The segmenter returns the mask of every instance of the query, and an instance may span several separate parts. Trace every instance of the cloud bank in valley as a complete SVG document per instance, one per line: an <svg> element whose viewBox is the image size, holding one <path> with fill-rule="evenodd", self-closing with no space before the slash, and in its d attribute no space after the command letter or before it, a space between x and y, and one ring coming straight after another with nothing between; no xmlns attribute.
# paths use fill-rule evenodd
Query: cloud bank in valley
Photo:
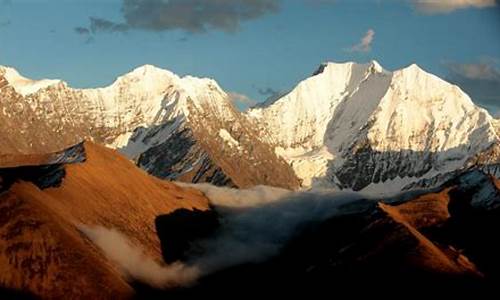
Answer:
<svg viewBox="0 0 500 300"><path fill-rule="evenodd" d="M214 208L222 218L221 226L213 236L197 242L197 246L204 250L202 255L190 257L186 262L163 266L144 255L139 245L132 245L125 236L113 229L81 226L81 230L113 261L119 265L125 275L157 287L169 287L190 285L195 282L198 278L229 267L245 263L263 261L278 253L283 246L301 230L305 225L324 220L336 214L347 213L353 209L360 209L355 206L343 207L347 203L352 203L357 200L366 199L363 194L344 192L293 192L283 189L261 186L242 190L212 186L208 184L194 185L179 183L179 185L197 188L206 194Z"/></svg>

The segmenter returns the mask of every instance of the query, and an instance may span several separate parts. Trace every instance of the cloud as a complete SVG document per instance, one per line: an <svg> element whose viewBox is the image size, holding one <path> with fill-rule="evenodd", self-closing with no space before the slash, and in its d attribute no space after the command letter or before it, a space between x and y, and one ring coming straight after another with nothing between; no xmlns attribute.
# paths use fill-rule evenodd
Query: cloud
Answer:
<svg viewBox="0 0 500 300"><path fill-rule="evenodd" d="M494 115L498 115L500 111L500 71L495 60L488 59L475 63L460 63L448 62L444 64L448 71L447 80L461 87L465 92L469 94L476 103L486 108Z"/></svg>
<svg viewBox="0 0 500 300"><path fill-rule="evenodd" d="M87 35L90 34L90 30L88 28L82 27L75 27L74 30L77 34L83 35Z"/></svg>
<svg viewBox="0 0 500 300"><path fill-rule="evenodd" d="M111 21L104 19L100 18L90 17L90 24L89 28L92 33L103 32L121 32L121 33L125 32L129 30L129 26L127 24L119 23L115 23Z"/></svg>
<svg viewBox="0 0 500 300"><path fill-rule="evenodd" d="M271 87L259 88L254 85L254 88L256 88L259 94L267 98L265 100L264 104L265 103L271 103L279 99L285 95L287 93L280 90L277 90Z"/></svg>
<svg viewBox="0 0 500 300"><path fill-rule="evenodd" d="M374 29L369 29L361 39L359 43L353 46L347 51L351 52L367 52L371 51L371 45L374 39L375 33Z"/></svg>
<svg viewBox="0 0 500 300"><path fill-rule="evenodd" d="M191 254L184 263L177 262L169 265L161 265L145 255L139 246L133 245L125 235L115 230L98 226L79 225L79 229L91 239L105 254L108 258L119 266L125 276L161 288L188 286L196 282L199 277L208 275L226 268L252 262L262 262L276 254L307 225L314 225L335 215L347 214L366 209L366 205L373 203L360 193L336 192L295 192L274 187L258 186L248 189L235 189L213 186L209 184L195 184L177 183L178 185L192 187L200 190L209 198L211 205L217 212L221 219L220 226L211 237L197 241L192 241L194 248L203 251L186 252Z"/></svg>
<svg viewBox="0 0 500 300"><path fill-rule="evenodd" d="M500 72L491 64L485 62L481 63L472 63L468 64L450 63L447 65L452 74L458 75L472 80L485 80L500 81Z"/></svg>
<svg viewBox="0 0 500 300"><path fill-rule="evenodd" d="M246 106L250 106L256 104L257 102L246 95L240 93L234 92L229 92L228 94L229 98L232 102L236 104L240 104Z"/></svg>
<svg viewBox="0 0 500 300"><path fill-rule="evenodd" d="M95 40L94 36L92 34L91 30L87 28L83 27L75 27L74 30L76 33L84 37L85 37L84 44L90 44L94 42Z"/></svg>
<svg viewBox="0 0 500 300"><path fill-rule="evenodd" d="M179 263L163 266L144 254L140 247L133 245L125 235L115 230L99 226L93 226L79 225L78 228L95 244L103 251L108 258L119 266L125 277L129 277L158 288L165 288L190 285L194 282L199 275L198 270L193 267L189 267Z"/></svg>
<svg viewBox="0 0 500 300"><path fill-rule="evenodd" d="M481 8L494 7L496 4L496 0L412 0L414 7L419 11L426 14L436 14L449 13L460 9L473 8Z"/></svg>
<svg viewBox="0 0 500 300"><path fill-rule="evenodd" d="M109 20L99 18L91 17L89 28L93 33L102 32L124 32L130 30L162 31L179 29L191 33L202 33L211 30L218 30L226 32L235 32L240 28L240 24L245 21L256 19L270 13L274 13L279 10L281 0L171 0L167 1L161 0L122 0L122 11L124 22L117 23Z"/></svg>
<svg viewBox="0 0 500 300"><path fill-rule="evenodd" d="M106 19L90 17L90 23L89 27L85 27L79 26L74 28L74 31L78 34L86 37L84 43L89 45L95 41L95 34L101 32L106 32L110 33L119 32L124 33L128 31L129 29L128 25L124 24L119 24L106 20Z"/></svg>
<svg viewBox="0 0 500 300"><path fill-rule="evenodd" d="M265 96L271 97L275 96L282 93L281 92L281 91L276 90L270 87L266 87L268 88L258 88L258 92L260 95Z"/></svg>
<svg viewBox="0 0 500 300"><path fill-rule="evenodd" d="M221 226L215 236L200 242L197 246L202 248L204 255L188 259L189 263L197 267L203 276L223 269L241 264L262 262L276 254L307 225L315 224L336 215L350 213L366 207L367 200L361 205L355 205L354 201L367 198L360 193L338 192L319 192L294 192L278 188L263 186L258 186L248 189L234 189L214 186L207 184L181 184L180 185L193 187L200 190L210 199L210 203L222 218ZM344 205L348 203L353 204L348 208Z"/></svg>

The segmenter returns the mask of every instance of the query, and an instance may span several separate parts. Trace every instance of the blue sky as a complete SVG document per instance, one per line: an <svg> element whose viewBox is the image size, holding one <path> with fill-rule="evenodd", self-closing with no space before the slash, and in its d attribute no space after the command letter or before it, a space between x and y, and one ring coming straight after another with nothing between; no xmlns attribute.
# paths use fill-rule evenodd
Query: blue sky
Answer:
<svg viewBox="0 0 500 300"><path fill-rule="evenodd" d="M381 0L352 1L344 0L169 0L0 0L0 64L13 66L26 76L33 78L62 78L75 87L94 87L108 85L118 76L142 64L151 64L168 69L178 74L212 77L227 91L243 94L256 101L264 100L273 93L290 89L298 82L308 76L324 61L351 61L364 62L374 59L390 71L416 62L425 69L460 85L473 96L474 100L497 115L500 110L500 4L494 0L403 0L399 1Z"/></svg>

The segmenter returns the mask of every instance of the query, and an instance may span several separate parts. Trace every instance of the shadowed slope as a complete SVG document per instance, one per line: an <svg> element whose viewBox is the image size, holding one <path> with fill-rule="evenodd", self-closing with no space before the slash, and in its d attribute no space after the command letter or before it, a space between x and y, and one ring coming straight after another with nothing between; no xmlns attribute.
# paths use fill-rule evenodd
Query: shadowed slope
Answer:
<svg viewBox="0 0 500 300"><path fill-rule="evenodd" d="M201 279L198 285L191 289L171 291L168 296L219 296L241 294L256 296L263 295L295 296L302 293L310 297L334 293L339 294L379 296L390 298L394 295L426 296L431 295L482 295L495 290L496 282L500 278L498 253L500 244L494 234L488 234L492 229L498 227L498 212L500 200L497 180L479 171L464 172L436 189L405 193L387 201L380 202L367 199L361 199L347 204L326 220L312 219L296 230L292 236L275 256L263 262L250 262L230 267ZM273 209L280 211L286 210L287 200L276 204ZM313 201L313 197L303 199Z"/></svg>

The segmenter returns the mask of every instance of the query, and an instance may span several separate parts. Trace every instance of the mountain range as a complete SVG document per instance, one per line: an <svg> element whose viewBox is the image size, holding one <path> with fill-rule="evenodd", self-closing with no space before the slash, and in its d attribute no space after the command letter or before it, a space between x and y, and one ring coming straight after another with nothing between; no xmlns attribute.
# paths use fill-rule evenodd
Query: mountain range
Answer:
<svg viewBox="0 0 500 300"><path fill-rule="evenodd" d="M189 76L182 77L150 65L145 65L117 78L110 86L93 89L76 89L59 80L33 80L23 77L13 68L0 66L1 122L0 135L7 138L0 148L0 152L25 154L57 151L86 139L119 150L139 166L157 177L196 183L202 182L243 188L261 184L292 189L329 188L388 194L407 189L437 186L458 173L474 167L498 175L498 121L477 105L461 89L423 70L415 64L393 72L385 70L375 60L365 64L348 63L323 63L313 74L284 95L267 101L242 113L233 104L230 97L214 80Z"/></svg>
<svg viewBox="0 0 500 300"><path fill-rule="evenodd" d="M174 298L254 296L323 296L333 290L341 294L379 296L438 293L463 296L494 291L500 275L499 243L489 231L499 225L500 193L500 123L477 105L459 88L413 65L391 72L374 61L367 63L325 63L286 94L274 97L243 112L236 108L229 94L212 79L181 76L147 64L119 77L107 88L77 89L60 80L23 78L13 67L0 67L0 292L2 298L87 299Z"/></svg>

